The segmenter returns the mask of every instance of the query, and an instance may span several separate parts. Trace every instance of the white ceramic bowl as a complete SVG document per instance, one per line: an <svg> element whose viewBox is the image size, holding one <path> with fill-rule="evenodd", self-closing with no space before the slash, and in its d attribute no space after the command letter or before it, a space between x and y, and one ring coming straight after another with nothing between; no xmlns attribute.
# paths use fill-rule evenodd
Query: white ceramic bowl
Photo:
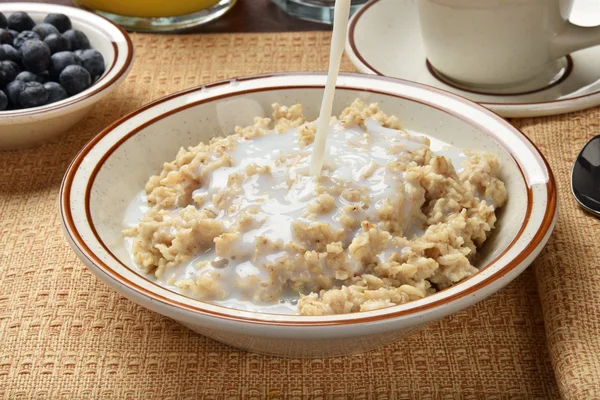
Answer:
<svg viewBox="0 0 600 400"><path fill-rule="evenodd" d="M453 145L498 153L502 165L501 176L508 188L509 201L500 213L497 229L485 246L479 265L482 270L469 279L424 299L380 310L344 315L316 317L268 314L235 310L195 300L161 287L142 276L131 262L123 247L122 221L127 204L143 187L149 176L160 171L165 161L172 160L180 147L194 145L221 133L221 122L250 124L252 115L245 115L238 99L252 99L268 111L273 101L289 105L302 102L307 118L316 118L326 78L323 74L276 74L243 78L212 84L178 93L153 102L115 122L86 145L67 170L60 192L61 220L69 242L82 261L105 282L127 298L152 310L172 318L209 337L247 350L281 356L322 357L365 351L398 339L434 321L473 304L502 288L526 268L539 253L551 234L555 221L557 209L555 184L550 169L541 154L523 134L497 115L463 98L429 87L388 78L349 74L340 75L334 106L336 114L357 97L369 102L378 102L385 111L398 117L405 128L424 133Z"/></svg>
<svg viewBox="0 0 600 400"><path fill-rule="evenodd" d="M7 16L16 11L25 11L38 23L42 21L48 13L63 13L71 19L73 27L85 33L89 39L92 47L101 52L106 64L106 71L101 78L85 91L61 101L44 106L19 110L0 111L0 150L6 150L32 147L51 140L72 127L89 112L94 104L109 94L128 73L133 63L134 51L132 42L125 31L106 19L89 12L76 8L57 5L34 3L0 3L0 11Z"/></svg>

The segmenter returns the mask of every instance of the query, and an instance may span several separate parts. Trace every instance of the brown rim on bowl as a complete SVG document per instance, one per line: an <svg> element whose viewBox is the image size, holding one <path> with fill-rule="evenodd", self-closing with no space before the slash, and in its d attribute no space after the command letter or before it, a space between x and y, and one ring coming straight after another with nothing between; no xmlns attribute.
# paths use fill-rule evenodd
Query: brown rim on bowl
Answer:
<svg viewBox="0 0 600 400"><path fill-rule="evenodd" d="M349 44L359 61L376 75L383 77L388 77L368 63L358 49L355 40L355 30L357 22L366 11L372 6L382 0L371 0L357 11L351 19L348 29L348 38ZM561 78L555 82L543 88L534 90L528 92L516 94L497 94L472 91L452 84L438 77L435 73L430 70L428 61L425 60L428 71L439 81L449 86L467 93L471 93L494 96L501 96L505 97L512 96L530 94L545 90L555 86L563 82L572 71L574 63L571 56L567 55L569 64L568 73L563 74ZM560 103L583 98L599 94L595 92L579 96L572 97L564 99L534 102L521 102L511 103L489 102L470 100L479 104L497 106L513 106L534 105ZM461 94L452 93L459 96ZM393 78L397 80L402 78Z"/></svg>
<svg viewBox="0 0 600 400"><path fill-rule="evenodd" d="M462 87L446 78L439 72L435 68L428 59L425 60L426 68L432 76L440 82L455 89L470 93L482 95L502 97L519 96L537 93L543 91L547 90L561 83L569 77L573 69L574 62L570 54L562 57L566 59L567 65L564 69L563 73L559 76L559 78L539 88L513 93L499 93L487 92L475 89L470 89L466 87ZM500 104L508 104L506 103L497 103ZM487 104L494 104L492 103L484 103ZM375 72L380 73L374 70Z"/></svg>
<svg viewBox="0 0 600 400"><path fill-rule="evenodd" d="M217 312L179 302L155 293L132 282L115 271L91 251L77 230L70 210L70 194L75 173L85 157L100 140L125 121L154 106L178 97L200 90L203 87L195 87L167 96L152 102L136 110L116 121L101 132L84 147L71 163L63 180L59 196L61 215L67 234L80 250L81 254L110 278L155 301L189 311L220 318L242 322L270 325L301 326L317 326L351 324L391 318L414 313L446 304L453 300L469 295L502 277L515 268L533 252L543 240L553 224L556 211L556 194L554 177L547 162L537 147L523 134L517 128L511 127L535 148L540 156L548 173L546 210L539 228L526 247L500 270L477 284L447 297L416 307L380 315L359 317L350 320L338 321L318 321L302 320L303 316L291 315L295 320L286 320L271 321L264 319L236 316L226 313L229 308L192 299L196 302L210 304L224 312ZM99 237L92 220L90 210L90 195L94 180L102 165L116 149L134 135L155 122L180 111L203 103L247 93L281 89L323 88L323 85L305 85L287 86L282 85L275 87L268 87L235 92L196 101L168 111L145 122L122 137L103 155L95 166L86 185L84 201L86 217L95 238L115 262L137 274L150 283L168 291L170 290L150 280L122 263L108 248ZM531 215L533 205L532 190L520 165L509 148L502 144L498 143L514 158L527 188L527 206L524 222L516 236L503 252L479 271L483 270L493 264L510 250L521 236ZM462 116L428 103L387 92L347 86L342 86L340 90L348 89L373 92L420 103L447 113L472 125L490 135L489 128L475 124ZM405 81L401 81L406 84L449 95L467 104L477 106L472 102L455 94L449 94L438 89ZM281 73L249 76L235 79L239 82L247 80L292 75ZM480 109L505 125L506 121L496 114L486 109ZM230 79L203 86L211 87L229 84ZM384 77L370 77L370 79L390 80L396 83L401 80ZM478 274L476 274L452 287L459 286ZM258 315L275 316L267 313L252 313ZM294 75L318 75L313 73L299 74ZM175 295L186 297L176 292L171 291ZM343 74L352 76L356 74Z"/></svg>
<svg viewBox="0 0 600 400"><path fill-rule="evenodd" d="M110 80L103 81L114 69L119 56L119 49L116 42L111 41L114 54L113 60L110 66L98 80L82 93L82 97L73 96L55 103L47 105L20 110L16 110L0 111L0 119L7 117L18 117L36 114L40 115L44 113L64 108L83 101L97 94L112 85L123 77L130 68L133 60L134 52L133 42L127 33L123 28L106 18L82 9L76 9L79 11L84 12L98 18L100 18L118 29L125 41L127 48L127 57L123 65ZM52 7L69 8L73 8L59 5L51 5Z"/></svg>

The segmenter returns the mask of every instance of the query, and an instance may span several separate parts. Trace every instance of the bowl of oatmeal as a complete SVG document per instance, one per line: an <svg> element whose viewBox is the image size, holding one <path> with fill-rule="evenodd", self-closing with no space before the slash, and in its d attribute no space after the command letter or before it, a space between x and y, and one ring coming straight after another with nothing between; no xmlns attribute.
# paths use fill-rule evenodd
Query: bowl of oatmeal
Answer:
<svg viewBox="0 0 600 400"><path fill-rule="evenodd" d="M385 78L349 74L340 76L321 175L309 173L318 111L326 76L318 74L274 74L220 82L178 93L150 104L121 119L94 138L74 160L63 180L60 198L61 217L68 241L87 266L108 284L132 300L215 339L247 350L282 356L322 357L365 351L400 338L488 296L515 278L540 253L553 228L557 211L553 176L542 155L524 135L493 113L462 98L424 86Z"/></svg>

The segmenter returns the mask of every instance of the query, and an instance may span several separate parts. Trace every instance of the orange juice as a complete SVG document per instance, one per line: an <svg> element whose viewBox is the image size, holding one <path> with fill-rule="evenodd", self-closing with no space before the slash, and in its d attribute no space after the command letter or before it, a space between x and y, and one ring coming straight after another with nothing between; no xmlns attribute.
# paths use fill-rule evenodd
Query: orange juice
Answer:
<svg viewBox="0 0 600 400"><path fill-rule="evenodd" d="M111 0L78 0L77 3L89 8L123 16L152 18L157 17L167 17L185 15L207 8L219 3L219 0L123 0L119 1Z"/></svg>

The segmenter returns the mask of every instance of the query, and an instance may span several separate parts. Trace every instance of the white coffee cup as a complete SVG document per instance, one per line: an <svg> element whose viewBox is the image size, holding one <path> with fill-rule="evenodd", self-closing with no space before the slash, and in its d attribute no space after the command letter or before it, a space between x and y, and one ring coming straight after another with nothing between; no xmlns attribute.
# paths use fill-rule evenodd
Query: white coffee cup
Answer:
<svg viewBox="0 0 600 400"><path fill-rule="evenodd" d="M585 28L573 25L568 20L574 0L419 0L419 10L422 33L428 60L438 72L460 84L471 87L509 87L524 83L558 66L556 60L576 50L600 44L600 27Z"/></svg>

